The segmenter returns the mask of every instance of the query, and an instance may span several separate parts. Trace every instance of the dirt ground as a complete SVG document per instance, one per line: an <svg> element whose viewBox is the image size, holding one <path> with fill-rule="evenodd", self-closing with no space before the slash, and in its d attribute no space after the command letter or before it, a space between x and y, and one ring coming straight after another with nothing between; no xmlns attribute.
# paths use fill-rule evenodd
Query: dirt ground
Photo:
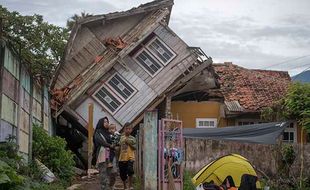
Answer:
<svg viewBox="0 0 310 190"><path fill-rule="evenodd" d="M97 174L88 179L87 177L85 178L76 178L73 183L74 184L67 189L70 190L101 190L100 187L99 175ZM116 181L115 188L113 189L118 190L123 190L123 186L121 180L119 176L117 176Z"/></svg>

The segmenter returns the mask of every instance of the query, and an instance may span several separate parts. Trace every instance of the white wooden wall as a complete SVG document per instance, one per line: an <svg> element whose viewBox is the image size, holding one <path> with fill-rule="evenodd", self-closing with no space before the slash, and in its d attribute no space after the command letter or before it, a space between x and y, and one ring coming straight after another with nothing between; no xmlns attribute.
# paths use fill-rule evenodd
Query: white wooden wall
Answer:
<svg viewBox="0 0 310 190"><path fill-rule="evenodd" d="M165 91L176 79L179 76L194 62L193 58L190 56L190 52L187 47L188 47L178 36L173 34L168 30L162 26L159 26L154 32L157 36L165 42L177 55L170 63L166 66L153 78L137 63L130 56L126 56L124 60L130 69L127 70L119 64L114 65L114 69L119 73L131 84L139 91L125 104L119 110L114 116L114 118L123 124L127 122L130 122L142 112L154 99Z"/></svg>
<svg viewBox="0 0 310 190"><path fill-rule="evenodd" d="M96 102L96 101L91 98L87 98L75 111L86 121L88 121L88 107L89 103L93 103L94 105L94 122L93 124L94 128L96 127L98 120L104 117L108 117L109 120L111 124L116 124L118 130L122 128L121 127L120 123L115 120L108 112L104 111L101 105Z"/></svg>

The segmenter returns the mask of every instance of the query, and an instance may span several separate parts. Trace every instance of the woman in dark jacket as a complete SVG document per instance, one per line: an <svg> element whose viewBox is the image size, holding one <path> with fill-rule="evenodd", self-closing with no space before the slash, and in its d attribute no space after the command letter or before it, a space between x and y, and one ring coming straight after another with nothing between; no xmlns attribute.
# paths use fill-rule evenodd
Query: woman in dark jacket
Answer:
<svg viewBox="0 0 310 190"><path fill-rule="evenodd" d="M112 175L111 170L112 172L112 168L108 168L107 165L106 159L104 154L101 153L105 152L105 148L114 149L114 148L111 144L111 138L108 130L109 126L109 121L107 117L104 117L98 121L94 134L93 139L94 147L92 164L95 165L98 163L99 172L100 176L101 188L103 190L110 190L114 186L115 180L115 175Z"/></svg>

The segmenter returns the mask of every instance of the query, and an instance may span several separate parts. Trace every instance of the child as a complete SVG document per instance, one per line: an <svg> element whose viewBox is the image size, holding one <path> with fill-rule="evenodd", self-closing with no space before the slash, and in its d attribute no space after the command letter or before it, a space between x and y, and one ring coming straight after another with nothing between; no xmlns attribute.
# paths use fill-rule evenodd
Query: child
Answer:
<svg viewBox="0 0 310 190"><path fill-rule="evenodd" d="M124 133L121 137L120 142L120 149L119 162L119 166L120 176L123 182L124 188L124 189L128 189L127 188L126 182L128 176L129 179L129 188L132 189L132 177L134 173L133 166L134 161L135 159L136 139L132 136L130 135L132 131L132 129L128 122L124 126Z"/></svg>
<svg viewBox="0 0 310 190"><path fill-rule="evenodd" d="M119 146L119 141L120 137L118 136L120 136L118 132L116 130L116 125L114 124L110 124L109 129L110 137L112 146L114 147ZM115 149L110 149L109 151L107 163L108 163L108 167L113 167L113 160L115 157Z"/></svg>

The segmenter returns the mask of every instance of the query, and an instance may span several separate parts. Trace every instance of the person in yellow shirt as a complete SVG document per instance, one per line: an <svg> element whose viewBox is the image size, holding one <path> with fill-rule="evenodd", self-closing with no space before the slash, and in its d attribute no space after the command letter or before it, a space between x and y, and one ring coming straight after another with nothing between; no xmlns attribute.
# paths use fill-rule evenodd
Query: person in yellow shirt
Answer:
<svg viewBox="0 0 310 190"><path fill-rule="evenodd" d="M119 164L119 168L120 176L123 182L124 188L125 189L127 189L127 179L128 177L129 187L130 189L134 189L132 187L132 178L134 174L133 164L134 164L135 157L136 143L136 138L130 135L132 132L132 127L128 124L130 123L126 123L124 126L124 134L121 136L120 141L120 147Z"/></svg>

